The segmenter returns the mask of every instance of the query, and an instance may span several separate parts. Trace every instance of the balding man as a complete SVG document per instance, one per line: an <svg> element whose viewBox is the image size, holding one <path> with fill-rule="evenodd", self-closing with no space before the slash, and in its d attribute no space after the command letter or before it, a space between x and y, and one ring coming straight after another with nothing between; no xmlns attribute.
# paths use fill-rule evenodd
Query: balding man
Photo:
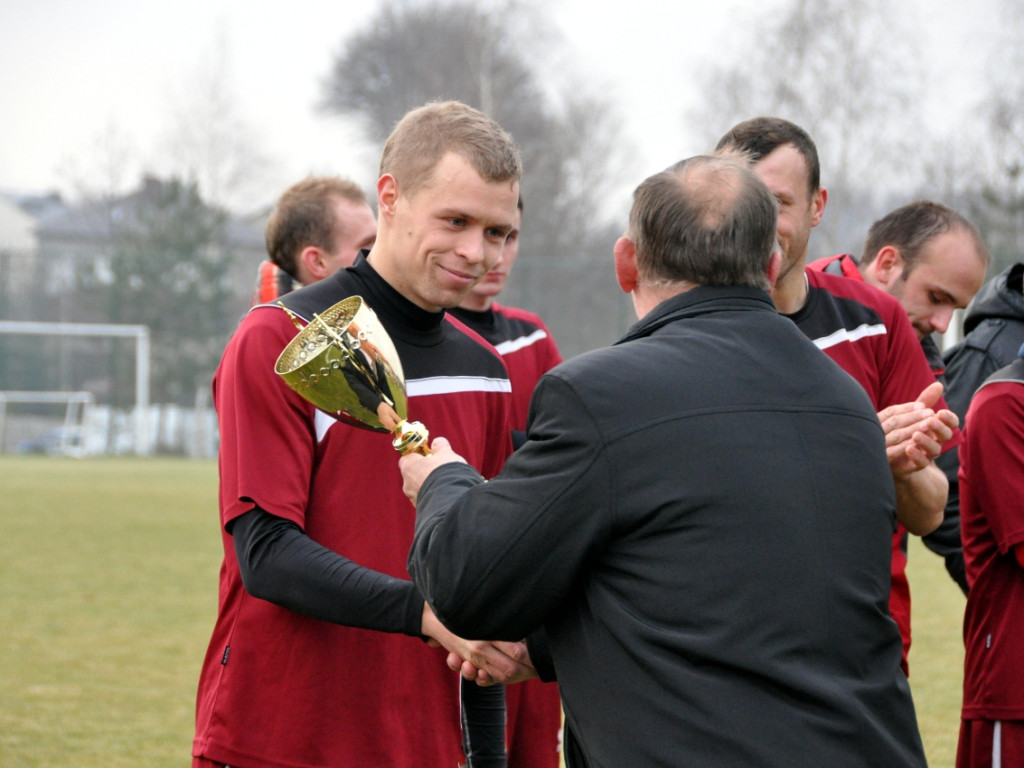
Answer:
<svg viewBox="0 0 1024 768"><path fill-rule="evenodd" d="M409 560L410 574L441 621L451 629L511 641L528 636L529 656L543 679L558 679L565 709L565 759L568 767L711 765L720 767L925 766L907 680L899 670L900 638L885 610L889 587L889 547L896 503L882 429L866 393L774 308L769 291L781 265L775 249L776 200L742 158L695 157L647 180L636 190L627 233L614 247L617 282L631 297L639 320L617 345L570 359L541 378L532 402L527 441L488 484L439 437L430 456L405 456L401 461L406 493L417 505L416 532ZM487 669L463 664L463 674L486 680Z"/></svg>

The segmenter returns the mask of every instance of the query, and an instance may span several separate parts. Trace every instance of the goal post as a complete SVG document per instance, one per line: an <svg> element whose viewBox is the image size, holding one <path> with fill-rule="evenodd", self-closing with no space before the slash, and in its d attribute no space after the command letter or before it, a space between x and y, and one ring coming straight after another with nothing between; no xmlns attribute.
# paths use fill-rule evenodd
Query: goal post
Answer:
<svg viewBox="0 0 1024 768"><path fill-rule="evenodd" d="M0 390L0 448L5 444L7 403L50 404L66 405L64 426L60 434L56 447L64 455L85 456L83 426L88 414L88 410L95 402L93 394L87 391L26 391Z"/></svg>
<svg viewBox="0 0 1024 768"><path fill-rule="evenodd" d="M134 419L135 437L135 454L140 455L149 455L153 448L149 433L146 415L149 407L150 389L150 331L148 326L140 325L88 323L42 322L0 320L0 334L19 335L37 335L61 337L94 337L134 339L136 354Z"/></svg>

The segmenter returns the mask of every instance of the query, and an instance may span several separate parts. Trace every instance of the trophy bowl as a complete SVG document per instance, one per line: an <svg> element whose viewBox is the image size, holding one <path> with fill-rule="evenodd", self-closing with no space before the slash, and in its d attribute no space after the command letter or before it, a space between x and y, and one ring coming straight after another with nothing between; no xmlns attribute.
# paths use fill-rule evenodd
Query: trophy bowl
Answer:
<svg viewBox="0 0 1024 768"><path fill-rule="evenodd" d="M404 376L394 344L373 311L359 295L342 300L318 315L302 328L299 318L281 305L301 330L279 355L274 370L295 391L318 408L348 423L394 434L393 446L402 454L414 451L427 452L428 433L421 423L407 421L408 410Z"/></svg>

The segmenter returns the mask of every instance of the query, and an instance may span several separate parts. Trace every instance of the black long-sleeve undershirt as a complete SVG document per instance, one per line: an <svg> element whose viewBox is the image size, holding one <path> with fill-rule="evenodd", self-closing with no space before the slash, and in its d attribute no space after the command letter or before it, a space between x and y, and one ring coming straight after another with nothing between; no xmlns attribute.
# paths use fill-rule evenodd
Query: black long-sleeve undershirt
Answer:
<svg viewBox="0 0 1024 768"><path fill-rule="evenodd" d="M414 584L361 566L312 540L294 523L255 507L229 524L244 587L249 594L302 614L334 623L367 629L421 636L424 600ZM504 768L507 764L505 749L505 708L503 687L481 688L462 680L464 745L470 768Z"/></svg>
<svg viewBox="0 0 1024 768"><path fill-rule="evenodd" d="M228 531L232 535L244 587L250 594L302 614L337 624L420 637L424 601L414 584L364 567L312 540L294 523L256 507L232 521Z"/></svg>

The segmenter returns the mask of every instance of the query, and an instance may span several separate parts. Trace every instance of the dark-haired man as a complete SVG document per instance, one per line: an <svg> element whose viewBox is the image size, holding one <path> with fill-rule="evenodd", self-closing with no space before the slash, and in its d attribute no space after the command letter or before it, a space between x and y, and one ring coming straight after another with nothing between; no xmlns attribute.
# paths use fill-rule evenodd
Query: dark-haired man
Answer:
<svg viewBox="0 0 1024 768"><path fill-rule="evenodd" d="M981 287L990 258L988 250L977 229L964 217L948 206L929 201L917 201L898 208L872 224L859 260L848 254L821 258L811 263L808 269L842 275L872 285L897 299L906 311L936 378L946 386L946 398L961 420L966 410L957 412L952 406L941 353L932 336L947 330L955 310L965 308ZM947 502L945 518L937 529L922 538L925 545L943 558L948 572L966 594L967 590L958 513ZM957 452L954 448L936 460L940 467ZM952 496L956 480L955 471L946 473Z"/></svg>
<svg viewBox="0 0 1024 768"><path fill-rule="evenodd" d="M800 127L780 118L760 117L735 125L720 141L717 147L741 150L779 202L778 238L783 251L782 271L771 296L780 312L789 317L812 341L862 385L878 411L886 436L890 467L897 492L899 529L894 532L892 543L892 591L889 608L901 630L904 646L902 665L906 672L910 639L910 594L905 572L906 556L902 546L904 531L924 536L941 523L948 487L946 478L933 461L951 437L959 438L956 415L945 409L941 394L903 308L893 297L856 281L806 269L810 231L822 221L827 201L827 189L821 185L817 149L809 135Z"/></svg>
<svg viewBox="0 0 1024 768"><path fill-rule="evenodd" d="M932 333L945 333L955 310L965 308L981 288L990 259L988 250L976 228L960 214L947 206L929 201L918 201L899 207L871 225L860 259L845 254L814 260L808 268L858 279L895 297L904 308L934 370L942 372L941 354L931 338Z"/></svg>

